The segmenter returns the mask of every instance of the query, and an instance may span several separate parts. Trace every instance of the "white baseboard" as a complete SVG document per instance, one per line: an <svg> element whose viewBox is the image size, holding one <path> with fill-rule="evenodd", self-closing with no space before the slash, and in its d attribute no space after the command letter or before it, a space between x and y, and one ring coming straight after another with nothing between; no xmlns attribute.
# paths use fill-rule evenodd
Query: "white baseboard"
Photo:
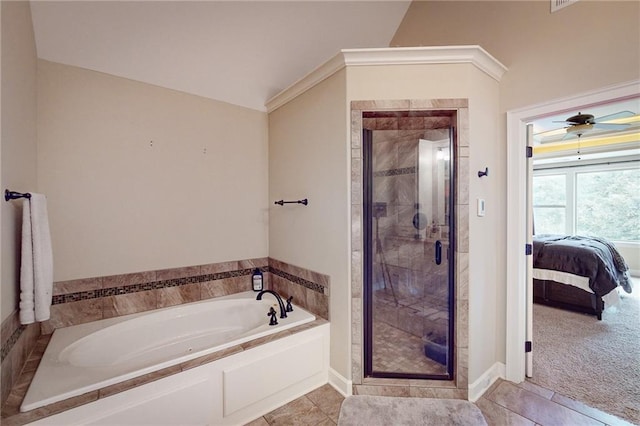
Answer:
<svg viewBox="0 0 640 426"><path fill-rule="evenodd" d="M475 403L498 378L505 378L506 367L504 363L497 362L481 375L478 379L468 386L468 400Z"/></svg>
<svg viewBox="0 0 640 426"><path fill-rule="evenodd" d="M352 381L347 379L336 371L333 368L329 367L328 382L341 394L346 397L352 395Z"/></svg>

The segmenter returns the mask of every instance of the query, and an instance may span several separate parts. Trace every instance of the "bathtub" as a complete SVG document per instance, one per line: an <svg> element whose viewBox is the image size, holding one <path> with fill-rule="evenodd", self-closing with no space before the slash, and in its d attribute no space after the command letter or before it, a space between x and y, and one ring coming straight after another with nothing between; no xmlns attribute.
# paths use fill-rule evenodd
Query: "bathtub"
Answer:
<svg viewBox="0 0 640 426"><path fill-rule="evenodd" d="M260 302L256 300L256 293L250 291L233 295L136 314L119 317L58 329L54 333L23 401L21 411L27 411L76 396L206 355L315 320L315 316L295 306L286 319L280 319L278 305L273 295L265 294ZM273 305L278 312L278 325L270 326L267 313Z"/></svg>

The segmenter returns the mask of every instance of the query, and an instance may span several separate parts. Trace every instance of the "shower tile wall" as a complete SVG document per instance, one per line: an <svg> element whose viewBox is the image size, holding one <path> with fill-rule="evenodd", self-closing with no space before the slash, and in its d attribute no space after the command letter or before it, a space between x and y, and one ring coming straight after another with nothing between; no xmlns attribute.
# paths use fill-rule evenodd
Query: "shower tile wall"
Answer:
<svg viewBox="0 0 640 426"><path fill-rule="evenodd" d="M446 271L437 271L433 264L424 260L434 258L433 238L449 231L436 228L419 231L412 225L418 201L416 188L419 139L428 137L429 129L448 128L451 124L450 117L386 117L382 118L363 118L363 128L373 130L373 145L374 203L383 202L386 206L386 216L378 219L379 229L384 256L374 255L374 279L376 319L420 338L424 337L425 330L429 330L442 339L446 336L448 321L448 292ZM397 306L390 290L383 291L382 258L389 271L398 302Z"/></svg>
<svg viewBox="0 0 640 426"><path fill-rule="evenodd" d="M17 310L3 322L1 333L2 360L1 367L1 403L5 400L35 343L40 334L50 334L57 328L186 303L218 297L251 290L250 277L255 267L259 267L264 272L265 288L273 288L285 297L294 296L293 303L325 319L329 319L329 276L269 258L259 258L185 267L110 276L55 282L53 292L53 302L50 319L40 324L20 325Z"/></svg>
<svg viewBox="0 0 640 426"><path fill-rule="evenodd" d="M391 395L467 399L468 372L468 227L468 167L468 101L464 99L438 99L434 100L399 100L353 101L351 105L351 169L352 267L351 271L352 293L352 376L354 394ZM386 263L391 271L393 283L398 282L396 287L400 306L396 306L389 292L379 292L377 308L383 313L378 312L385 320L379 334L405 332L417 339L422 338L423 324L435 329L446 329L446 295L437 289L446 289L447 285L427 285L422 277L430 273L428 265L422 265L424 258L433 258L434 244L425 244L413 238L417 232L412 223L417 198L414 182L416 170L417 139L421 137L429 138L422 129L447 127L451 124L457 127L456 158L455 170L457 182L455 196L457 231L455 253L455 307L454 324L455 332L454 381L442 381L407 379L376 379L363 377L363 337L362 264L363 260L362 209L362 128L374 129L375 158L379 158L374 166L374 187L381 192L374 195L374 201L387 201L387 217L379 219L381 235L387 235L383 242ZM432 110L456 110L456 117L387 117L392 111ZM448 229L440 228L434 230L429 227L422 231L424 239L448 236ZM374 258L376 274L375 280L380 288L380 260ZM420 304L402 304L410 299L423 298ZM370 112L381 112L379 117L371 117ZM365 110L369 116L363 118Z"/></svg>

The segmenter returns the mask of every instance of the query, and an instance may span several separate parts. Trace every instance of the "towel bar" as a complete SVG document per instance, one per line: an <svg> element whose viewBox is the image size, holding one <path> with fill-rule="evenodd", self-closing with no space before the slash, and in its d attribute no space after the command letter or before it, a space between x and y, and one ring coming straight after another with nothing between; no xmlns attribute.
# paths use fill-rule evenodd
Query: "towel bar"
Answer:
<svg viewBox="0 0 640 426"><path fill-rule="evenodd" d="M30 199L32 194L28 193L21 193L13 191L9 191L7 188L5 191L5 201L13 200L14 199L25 198Z"/></svg>
<svg viewBox="0 0 640 426"><path fill-rule="evenodd" d="M285 204L299 204L308 205L308 199L305 198L305 199L294 201L288 201L280 200L275 202L274 204L276 204L282 206Z"/></svg>

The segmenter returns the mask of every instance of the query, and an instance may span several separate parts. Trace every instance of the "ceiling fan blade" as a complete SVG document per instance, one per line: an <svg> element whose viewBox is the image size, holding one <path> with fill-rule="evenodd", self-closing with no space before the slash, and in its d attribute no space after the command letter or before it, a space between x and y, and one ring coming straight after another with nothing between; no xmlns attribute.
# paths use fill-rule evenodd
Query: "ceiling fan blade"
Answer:
<svg viewBox="0 0 640 426"><path fill-rule="evenodd" d="M612 123L603 123L596 122L593 126L594 128L612 130L623 130L627 128L631 124L627 123L618 124Z"/></svg>
<svg viewBox="0 0 640 426"><path fill-rule="evenodd" d="M626 111L621 111L616 113L603 116L596 118L595 120L597 123L616 119L626 118L634 116L635 115L637 115L631 111L625 110Z"/></svg>
<svg viewBox="0 0 640 426"><path fill-rule="evenodd" d="M552 130L547 130L540 132L534 134L534 136L541 138L545 138L550 137L557 136L564 133L565 132L565 128L561 127L562 128L550 129Z"/></svg>

